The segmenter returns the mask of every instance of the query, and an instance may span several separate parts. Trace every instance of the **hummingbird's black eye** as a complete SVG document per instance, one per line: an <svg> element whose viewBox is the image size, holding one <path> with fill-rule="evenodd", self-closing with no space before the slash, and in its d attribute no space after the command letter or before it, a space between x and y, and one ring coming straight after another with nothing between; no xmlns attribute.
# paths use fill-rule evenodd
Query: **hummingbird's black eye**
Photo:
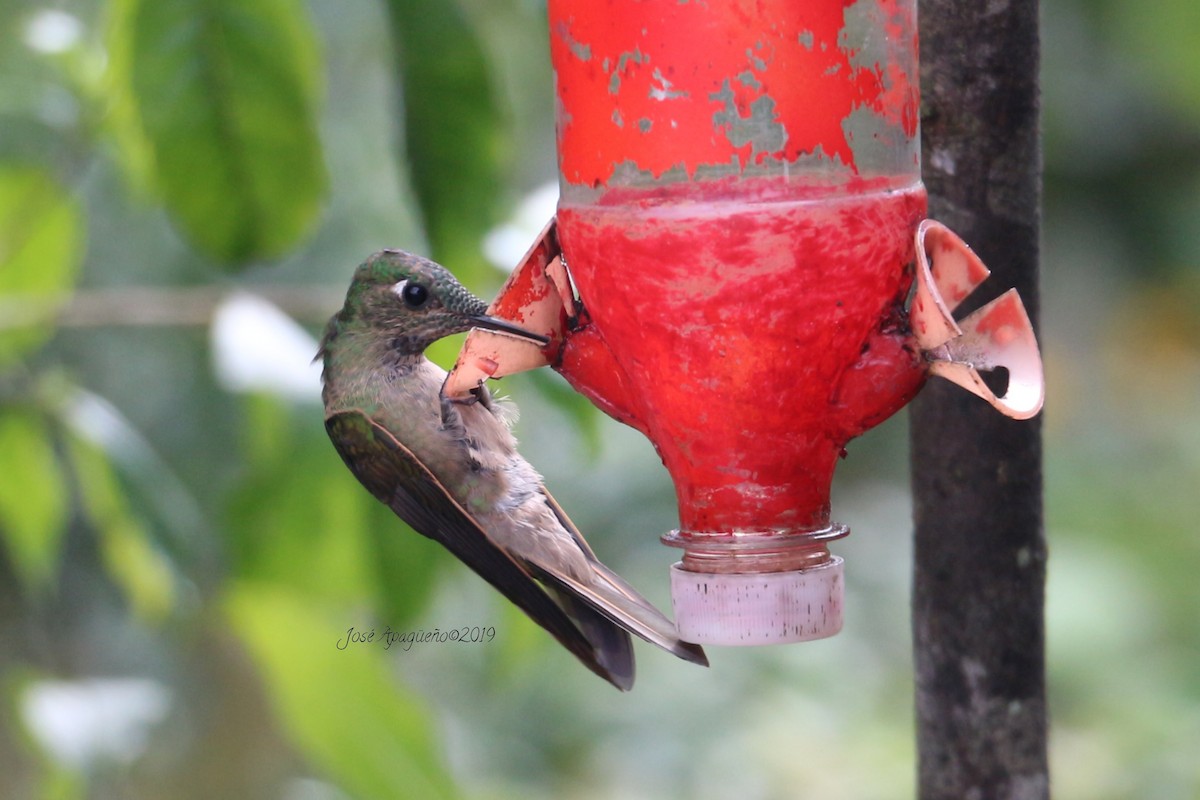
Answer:
<svg viewBox="0 0 1200 800"><path fill-rule="evenodd" d="M419 308L425 304L429 297L429 290L424 286L410 282L406 282L400 293L401 298L408 307L414 309Z"/></svg>

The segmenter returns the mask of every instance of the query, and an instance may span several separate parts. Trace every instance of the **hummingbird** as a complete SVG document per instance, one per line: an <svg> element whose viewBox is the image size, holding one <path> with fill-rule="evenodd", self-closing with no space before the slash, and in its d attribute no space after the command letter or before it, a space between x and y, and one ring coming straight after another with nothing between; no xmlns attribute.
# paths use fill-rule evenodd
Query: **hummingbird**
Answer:
<svg viewBox="0 0 1200 800"><path fill-rule="evenodd" d="M516 409L509 401L492 397L482 383L465 399L450 399L441 389L448 373L423 355L427 347L440 338L474 328L488 329L546 345L547 338L486 313L487 307L439 263L399 250L383 250L369 257L355 272L342 308L327 324L317 357L323 360L323 395L326 431L348 468L370 492L419 533L442 544L558 640L588 668L623 691L632 688L635 670L630 632L690 662L708 666L702 647L680 640L674 625L625 581L599 561L583 537L544 486L542 476L518 452L510 428Z"/></svg>

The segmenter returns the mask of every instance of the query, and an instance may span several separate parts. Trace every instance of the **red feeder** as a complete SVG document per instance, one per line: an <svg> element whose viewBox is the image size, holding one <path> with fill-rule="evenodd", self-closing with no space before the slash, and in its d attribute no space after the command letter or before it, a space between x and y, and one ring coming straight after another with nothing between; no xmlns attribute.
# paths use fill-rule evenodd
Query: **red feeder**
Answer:
<svg viewBox="0 0 1200 800"><path fill-rule="evenodd" d="M958 325L950 312L988 273L963 242L937 223L923 223L927 200L920 180L915 0L767 0L706 4L656 0L550 0L551 51L557 80L560 200L558 213L490 309L553 338L545 350L482 331L472 333L446 390L457 396L483 378L550 363L600 408L650 437L675 482L681 527L662 538L684 554L672 570L672 594L681 635L704 644L747 644L798 641L832 635L841 628L842 563L826 545L849 531L830 519L829 497L834 467L847 442L892 414L915 395L930 370L959 382L1014 416L1032 416L1041 406L1041 367L1028 318L1012 292ZM1011 371L1006 398L995 399L974 369L1001 366Z"/></svg>

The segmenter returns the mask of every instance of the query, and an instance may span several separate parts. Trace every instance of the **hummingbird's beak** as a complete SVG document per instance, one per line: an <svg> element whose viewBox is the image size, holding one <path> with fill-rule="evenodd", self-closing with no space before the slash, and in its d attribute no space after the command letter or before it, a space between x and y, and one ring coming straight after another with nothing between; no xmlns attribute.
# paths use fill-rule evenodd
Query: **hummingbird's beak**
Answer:
<svg viewBox="0 0 1200 800"><path fill-rule="evenodd" d="M550 342L549 338L525 329L509 321L483 314L477 314L468 317L474 327L513 335L536 343L540 346L544 346Z"/></svg>

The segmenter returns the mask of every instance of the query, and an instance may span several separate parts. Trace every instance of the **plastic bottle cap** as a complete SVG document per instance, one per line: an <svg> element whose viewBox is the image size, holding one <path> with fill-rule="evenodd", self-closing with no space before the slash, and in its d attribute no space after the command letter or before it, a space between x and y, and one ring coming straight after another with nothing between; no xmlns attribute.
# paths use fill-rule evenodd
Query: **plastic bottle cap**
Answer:
<svg viewBox="0 0 1200 800"><path fill-rule="evenodd" d="M680 561L671 566L672 600L677 627L681 638L694 643L733 646L791 643L826 638L839 633L843 623L843 560L835 556L827 563L805 570L762 573L701 573L684 570Z"/></svg>

